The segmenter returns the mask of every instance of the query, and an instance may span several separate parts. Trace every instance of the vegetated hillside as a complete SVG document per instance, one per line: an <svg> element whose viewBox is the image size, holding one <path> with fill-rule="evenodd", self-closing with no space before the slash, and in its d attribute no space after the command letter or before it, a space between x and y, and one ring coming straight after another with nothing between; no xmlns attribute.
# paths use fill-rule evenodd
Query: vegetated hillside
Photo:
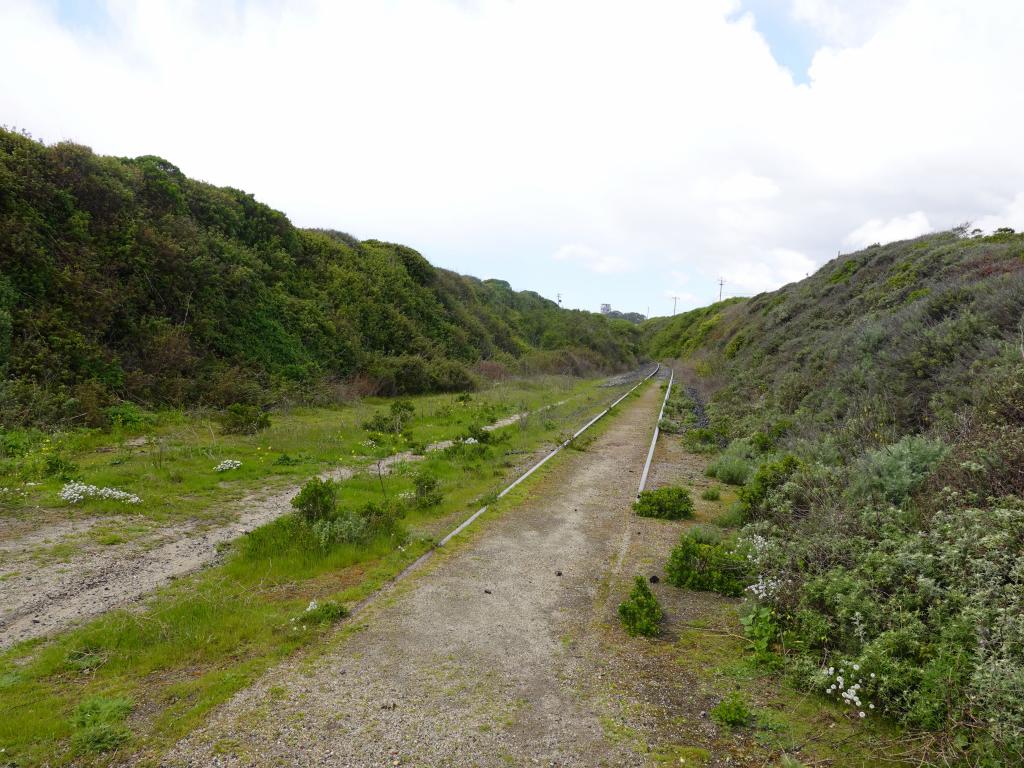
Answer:
<svg viewBox="0 0 1024 768"><path fill-rule="evenodd" d="M435 268L411 248L372 240L362 242L339 232L296 229L285 216L242 192L188 179L170 162L151 156L130 159L99 156L72 142L47 146L18 133L0 130L0 368L5 380L0 391L0 422L102 421L103 408L118 397L154 404L262 402L282 393L312 397L321 381L361 374L364 384L386 393L463 389L473 385L472 365L491 360L490 369L573 371L634 365L637 331L631 323L564 309L532 292L514 292L504 281L482 281Z"/></svg>
<svg viewBox="0 0 1024 768"><path fill-rule="evenodd" d="M937 759L976 765L1023 764L1024 737L1024 236L1004 229L991 236L969 236L962 229L841 256L804 281L746 300L725 302L644 326L650 353L683 358L692 383L710 394L711 430L690 429L683 438L694 448L712 450L729 445L710 467L720 480L742 485L735 514L745 526L737 545L752 562L748 634L766 638L803 685L835 697L862 680L848 704L870 717L881 711L908 726L942 734L932 744Z"/></svg>

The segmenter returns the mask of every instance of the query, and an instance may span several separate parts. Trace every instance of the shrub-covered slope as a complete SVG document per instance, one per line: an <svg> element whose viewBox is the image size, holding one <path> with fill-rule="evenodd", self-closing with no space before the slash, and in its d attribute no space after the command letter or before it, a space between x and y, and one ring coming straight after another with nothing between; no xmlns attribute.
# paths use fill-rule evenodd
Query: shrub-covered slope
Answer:
<svg viewBox="0 0 1024 768"><path fill-rule="evenodd" d="M153 156L130 159L97 156L85 147L69 143L46 146L19 134L0 130L0 366L6 381L1 392L4 423L92 418L112 399L127 398L155 404L220 403L263 399L280 390L304 391L326 379L359 373L386 393L466 388L471 382L469 367L482 360L514 365L526 356L534 367L564 369L626 366L635 363L636 329L630 323L563 309L531 292L513 292L506 282L478 280L435 268L411 248L372 240L362 242L341 233L297 229L287 218L244 193L188 179L172 164Z"/></svg>
<svg viewBox="0 0 1024 768"><path fill-rule="evenodd" d="M771 640L803 685L834 697L863 681L845 701L869 717L883 712L909 726L941 734L932 744L942 764L1008 765L1024 759L1024 327L1024 236L1005 231L979 238L957 230L838 257L808 279L751 299L727 302L644 325L649 351L661 357L681 357L693 384L710 394L711 435L690 429L690 445L729 444L712 468L722 480L742 485L736 512L742 519L741 549L750 554L750 601L763 604L750 614L748 631Z"/></svg>

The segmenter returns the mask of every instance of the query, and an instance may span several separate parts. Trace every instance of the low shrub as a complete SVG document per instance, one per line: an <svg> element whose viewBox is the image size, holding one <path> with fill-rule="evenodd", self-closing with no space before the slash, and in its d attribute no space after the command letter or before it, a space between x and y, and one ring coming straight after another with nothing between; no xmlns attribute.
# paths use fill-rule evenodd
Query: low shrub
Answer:
<svg viewBox="0 0 1024 768"><path fill-rule="evenodd" d="M689 450L696 453L711 453L717 450L720 444L719 437L713 429L705 427L698 427L686 431L683 437L683 444Z"/></svg>
<svg viewBox="0 0 1024 768"><path fill-rule="evenodd" d="M708 465L707 472L708 476L714 477L725 483L732 485L743 485L748 479L754 468L754 458L756 452L747 440L733 440L721 455Z"/></svg>
<svg viewBox="0 0 1024 768"><path fill-rule="evenodd" d="M313 599L298 619L304 623L315 624L327 624L334 623L349 616L350 612L344 605L333 601L326 601L319 603Z"/></svg>
<svg viewBox="0 0 1024 768"><path fill-rule="evenodd" d="M632 636L641 636L652 637L658 635L660 623L663 619L664 615L662 610L646 581L642 576L636 576L634 585L626 601L620 604L618 608L618 614L627 633Z"/></svg>
<svg viewBox="0 0 1024 768"><path fill-rule="evenodd" d="M378 411L362 425L363 429L370 432L399 435L405 431L415 412L415 406L409 400L396 400L390 404L388 410L382 410Z"/></svg>
<svg viewBox="0 0 1024 768"><path fill-rule="evenodd" d="M415 494L414 499L416 507L420 509L425 509L439 505L443 499L443 495L439 489L439 482L436 477L426 473L419 473L413 479Z"/></svg>
<svg viewBox="0 0 1024 768"><path fill-rule="evenodd" d="M851 484L851 490L857 497L875 497L892 504L900 504L928 478L947 452L946 446L940 441L920 436L906 436L898 442L867 454L859 464L857 473Z"/></svg>
<svg viewBox="0 0 1024 768"><path fill-rule="evenodd" d="M239 403L234 403L227 408L220 418L222 431L226 434L233 434L252 435L270 427L270 416L258 406Z"/></svg>
<svg viewBox="0 0 1024 768"><path fill-rule="evenodd" d="M721 497L720 489L716 486L712 486L705 489L701 494L701 499L708 501L719 501Z"/></svg>
<svg viewBox="0 0 1024 768"><path fill-rule="evenodd" d="M687 519L692 518L694 506L688 490L680 487L665 487L654 490L641 492L633 507L638 516L672 520Z"/></svg>
<svg viewBox="0 0 1024 768"><path fill-rule="evenodd" d="M729 596L740 596L750 581L747 559L722 540L719 534L710 529L698 527L685 532L681 537L680 542L672 551L666 567L666 577L673 586L701 591L713 591Z"/></svg>
<svg viewBox="0 0 1024 768"><path fill-rule="evenodd" d="M337 503L337 486L333 481L314 478L307 482L296 496L292 499L291 503L301 517L308 523L313 523L333 517Z"/></svg>
<svg viewBox="0 0 1024 768"><path fill-rule="evenodd" d="M752 518L764 511L764 506L770 494L783 486L800 467L801 463L797 458L791 455L786 455L779 459L762 463L739 491L739 499L744 516L748 519Z"/></svg>
<svg viewBox="0 0 1024 768"><path fill-rule="evenodd" d="M155 421L154 416L144 411L132 402L122 402L104 409L106 418L112 426L130 430L137 429L152 425Z"/></svg>
<svg viewBox="0 0 1024 768"><path fill-rule="evenodd" d="M724 698L710 710L710 715L715 722L724 727L737 728L749 725L753 718L753 713L744 696L738 692L733 692Z"/></svg>

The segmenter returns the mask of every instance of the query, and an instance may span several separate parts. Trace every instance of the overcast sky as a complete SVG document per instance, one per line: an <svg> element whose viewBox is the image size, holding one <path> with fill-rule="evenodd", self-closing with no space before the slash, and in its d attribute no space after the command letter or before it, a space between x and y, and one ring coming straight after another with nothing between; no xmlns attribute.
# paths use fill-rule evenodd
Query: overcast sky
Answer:
<svg viewBox="0 0 1024 768"><path fill-rule="evenodd" d="M303 226L328 227L414 246L435 264L482 277L496 277L585 309L609 301L616 309L668 314L677 295L680 310L715 300L723 277L726 295L748 295L801 278L841 252L972 221L987 229L1005 225L1024 228L1024 7L1019 0L699 0L609 2L545 0L226 0L222 3L145 0L0 0L0 123L26 130L48 143L71 138L107 155L160 154L194 177L247 190Z"/></svg>

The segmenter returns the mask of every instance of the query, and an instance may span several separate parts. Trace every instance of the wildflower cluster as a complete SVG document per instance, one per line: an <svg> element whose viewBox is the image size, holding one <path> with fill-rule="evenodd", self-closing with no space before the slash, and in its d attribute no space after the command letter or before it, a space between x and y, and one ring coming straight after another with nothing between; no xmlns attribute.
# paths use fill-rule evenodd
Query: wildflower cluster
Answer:
<svg viewBox="0 0 1024 768"><path fill-rule="evenodd" d="M856 707L860 718L865 718L867 713L863 707L863 702L861 697L863 686L863 679L859 677L852 685L848 685L844 668L837 669L831 666L826 670L822 670L826 680L832 680L831 684L827 687L826 692L830 695L838 694L843 703ZM859 672L860 668L859 664L852 664L853 673ZM875 705L869 702L867 706L867 710L873 710ZM869 678L873 679L876 677L875 673L871 673Z"/></svg>
<svg viewBox="0 0 1024 768"><path fill-rule="evenodd" d="M746 590L752 593L758 600L765 601L770 601L777 594L782 582L778 579L759 575L756 582L746 587Z"/></svg>
<svg viewBox="0 0 1024 768"><path fill-rule="evenodd" d="M61 499L70 504L77 504L88 498L98 498L117 501L132 505L141 503L141 498L134 494L114 488L105 487L101 488L96 486L75 481L65 484L59 494Z"/></svg>
<svg viewBox="0 0 1024 768"><path fill-rule="evenodd" d="M214 468L214 472L223 472L239 468L242 464L239 460L228 459L223 461Z"/></svg>

